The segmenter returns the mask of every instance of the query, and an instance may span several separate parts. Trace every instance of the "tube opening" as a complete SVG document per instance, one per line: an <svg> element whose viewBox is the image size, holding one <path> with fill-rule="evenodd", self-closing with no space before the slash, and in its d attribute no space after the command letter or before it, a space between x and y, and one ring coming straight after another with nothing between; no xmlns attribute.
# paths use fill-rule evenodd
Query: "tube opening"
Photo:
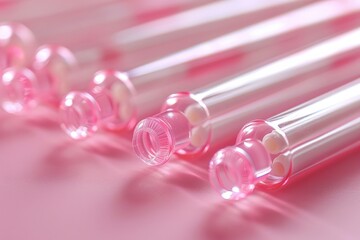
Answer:
<svg viewBox="0 0 360 240"><path fill-rule="evenodd" d="M28 69L24 68L25 69L8 68L3 71L1 77L0 86L1 90L1 103L2 107L6 112L15 114L34 108L38 104L37 99L37 95L35 87L36 78L32 71Z"/></svg>
<svg viewBox="0 0 360 240"><path fill-rule="evenodd" d="M166 124L162 122L155 118L148 118L141 121L137 126L134 132L133 140L133 144L134 150L137 156L145 163L152 166L159 165L163 164L168 161L173 151L172 139Z"/></svg>
<svg viewBox="0 0 360 240"><path fill-rule="evenodd" d="M60 107L61 125L64 130L71 138L76 139L82 139L88 137L98 130L98 124L100 117L100 113L99 107L96 101L90 94L83 92L71 92L65 97L61 103Z"/></svg>

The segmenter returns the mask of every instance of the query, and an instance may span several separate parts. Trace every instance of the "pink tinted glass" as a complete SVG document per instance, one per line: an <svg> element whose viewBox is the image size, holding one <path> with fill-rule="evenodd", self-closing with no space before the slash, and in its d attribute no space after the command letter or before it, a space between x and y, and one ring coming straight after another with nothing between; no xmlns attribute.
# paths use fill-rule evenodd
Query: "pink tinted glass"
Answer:
<svg viewBox="0 0 360 240"><path fill-rule="evenodd" d="M212 144L215 149L215 143L234 137L236 132L240 129L241 125L252 119L267 117L293 106L352 80L360 74L356 67L359 63L360 44L357 40L360 36L360 29L356 29L296 53L217 85L191 92L183 92L169 96L164 105L162 113L142 120L135 129L133 140L134 149L138 156L146 163L153 165L158 165L167 162L174 153L184 156L194 156L207 151ZM149 155L147 151L153 152L152 148L144 148L144 132L151 132L152 140L156 141L156 135L166 135L168 139L177 139L174 130L177 126L176 122L164 119L163 114L169 115L169 111L177 115L182 114L188 119L187 124L191 126L189 132L182 121L178 126L188 133L181 133L180 145L170 141L162 141L162 150ZM157 155L165 151L169 153L166 157ZM160 145L155 142L151 145Z"/></svg>
<svg viewBox="0 0 360 240"><path fill-rule="evenodd" d="M350 17L358 14L359 6L355 4L351 6L339 9L339 3L335 1L318 3L245 28L224 36L176 53L128 71L126 74L136 93L128 98L122 97L121 91L127 92L125 96L132 92L131 88L125 91L126 87L113 87L119 90L115 97L111 97L108 102L117 103L108 106L108 108L117 104L121 109L114 108L113 112L117 119L117 129L129 129L140 118L153 113L167 95L179 89L188 90L201 86L212 81L216 81L237 72L241 72L247 67L255 65L265 60L306 45L320 38L338 33L353 27L357 18L350 18L352 21L343 21ZM321 15L309 15L308 21L298 21L302 16L322 10L327 14ZM65 129L73 129L72 121L64 119L63 125ZM289 44L278 48L278 43L290 39L297 39ZM226 63L226 68L231 70L222 75L214 69L224 71L222 63ZM282 26L274 31L260 31L275 25ZM106 92L114 92L110 85ZM306 35L311 30L317 34ZM249 34L259 31L259 35ZM66 111L68 109L62 106L62 110ZM252 51L259 48L263 51ZM316 29L325 31L313 31Z"/></svg>
<svg viewBox="0 0 360 240"><path fill-rule="evenodd" d="M210 180L215 189L226 199L242 199L252 192L255 186L260 184L269 188L276 188L282 186L288 181L289 177L293 177L317 165L332 156L359 144L360 136L360 94L360 79L298 106L266 120L258 120L248 123L240 132L235 146L225 148L216 153L210 163Z"/></svg>
<svg viewBox="0 0 360 240"><path fill-rule="evenodd" d="M238 0L223 1L197 8L147 23L103 38L95 47L81 48L73 48L75 51L56 45L42 45L36 52L31 69L36 76L36 84L28 85L39 88L32 91L39 94L34 101L50 103L57 103L60 97L79 86L85 81L92 78L93 73L103 66L114 66L119 67L126 64L119 63L119 55L122 61L131 58L126 56L140 55L144 58L150 54L153 58L158 55L162 55L167 51L171 51L192 45L207 38L206 34L200 34L204 37L195 37L193 41L187 41L183 44L172 44L173 39L188 38L190 34L196 35L197 29L215 35L213 24L225 25L230 22L240 22L223 31L229 31L237 25L242 26L250 23L302 5L306 3L296 3L286 0L278 0L268 4L242 3ZM77 27L70 23L62 23L68 34L63 34L59 28L55 28L57 37L47 33L58 40L63 35L78 36L78 32L82 32L81 26ZM118 2L111 2L109 7L104 3L101 7L116 9ZM96 30L105 23L101 22L95 28L96 38L101 34ZM46 23L56 25L56 18L50 18ZM23 71L29 71L29 69L18 69L16 76L21 76ZM205 21L198 16L215 15ZM161 26L167 26L169 22L174 22L172 30ZM144 45L148 49L152 49L152 53L144 54ZM220 14L213 15L218 9L225 10ZM147 31L145 35L140 35L150 26L153 30ZM13 104L26 103L22 98ZM30 109L29 105L13 109ZM161 40L163 45L157 47L154 45ZM186 19L198 19L189 24ZM171 49L163 50L166 45L171 45ZM257 0L256 3L264 2L264 0ZM88 35L87 39L95 39ZM90 27L89 21L84 22ZM63 13L60 19L64 19ZM130 34L135 38L129 38ZM233 6L237 6L236 11ZM108 14L116 16L118 14Z"/></svg>

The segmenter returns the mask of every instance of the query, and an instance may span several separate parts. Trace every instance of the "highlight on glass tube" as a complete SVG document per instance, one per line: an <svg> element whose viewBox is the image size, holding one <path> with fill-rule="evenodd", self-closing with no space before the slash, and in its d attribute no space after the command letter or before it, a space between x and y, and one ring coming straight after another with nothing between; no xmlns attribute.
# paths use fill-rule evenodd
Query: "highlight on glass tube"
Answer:
<svg viewBox="0 0 360 240"><path fill-rule="evenodd" d="M188 0L160 1L149 2L144 0L135 1L121 0L123 1L111 0L92 0L71 2L67 2L56 0L51 2L44 0L34 0L30 1L19 1L18 3L8 7L5 11L1 12L1 19L6 19L10 21L19 21L31 24L32 22L56 17L70 16L67 14L82 14L87 11L99 10L98 15L106 10L111 13L112 12L110 8L104 9L103 6L111 6L117 10L116 14L126 20L130 20L135 21L135 19L139 20L148 15L147 19L153 17L157 18L161 16L172 14L200 5L213 1L211 0L189 1ZM28 9L32 9L32 11L28 11Z"/></svg>
<svg viewBox="0 0 360 240"><path fill-rule="evenodd" d="M134 150L138 157L148 165L160 165L166 163L174 153L183 157L197 156L207 151L211 145L221 140L235 138L235 133L240 130L241 125L252 119L269 117L285 107L289 108L303 101L307 100L349 81L360 74L355 66L359 64L360 50L360 29L356 29L313 46L241 75L228 81L202 89L170 95L163 105L162 111L158 114L140 121L134 130L133 141ZM319 82L317 77L324 80ZM330 70L331 74L327 74Z"/></svg>
<svg viewBox="0 0 360 240"><path fill-rule="evenodd" d="M9 15L1 14L1 19L6 19L19 20L26 23L32 30L36 34L38 42L42 43L48 41L51 43L64 44L71 47L73 42L78 42L78 38L82 39L81 45L85 45L89 48L84 41L90 42L89 38L101 39L106 37L98 37L104 35L104 29L113 29L108 31L106 36L123 28L134 25L136 23L120 24L118 22L133 22L132 18L139 18L138 15L145 14L153 15L154 12L161 11L166 11L167 7L175 12L179 12L183 9L187 9L207 2L210 0L204 0L193 3L190 1L174 1L160 5L157 3L150 3L139 7L140 2L126 1L119 2L112 0L100 0L81 1L69 4L57 0L49 5L47 1L37 0L18 3L22 6L15 6L14 12L10 11ZM33 35L27 28L27 34L23 25L16 23L10 23L4 22L2 29L2 44L9 44L6 39L10 33L9 28L5 25L12 25L12 28L16 29L12 37L13 42L20 44L25 35ZM125 6L136 11L120 11L118 10L121 5ZM34 11L21 11L35 5ZM42 56L46 45L40 48ZM80 38L83 34L88 39ZM88 9L92 10L92 14L89 13ZM46 51L57 52L51 49ZM106 47L111 47L115 44L113 44ZM20 15L17 19L15 15ZM88 58L88 55L83 58Z"/></svg>
<svg viewBox="0 0 360 240"><path fill-rule="evenodd" d="M129 125L129 122L134 121L132 114L132 97L135 93L133 86L129 80L127 74L115 71L100 71L95 74L89 92L70 92L62 101L60 107L60 111L62 127L67 134L74 139L81 139L87 137L96 131L100 125L110 129L116 130L120 127L125 127Z"/></svg>
<svg viewBox="0 0 360 240"><path fill-rule="evenodd" d="M132 26L155 19L177 13L213 0L187 1L179 1L163 2L159 5L159 1L151 2L141 1L132 1L100 0L78 1L75 3L60 1L34 1L20 1L7 9L0 12L0 21L17 21L22 23L31 28L37 37L39 43L61 44L70 47L76 44L76 46L88 46L96 44L101 37ZM32 12L27 10L32 8Z"/></svg>
<svg viewBox="0 0 360 240"><path fill-rule="evenodd" d="M211 160L209 170L210 180L215 190L225 199L237 200L245 197L252 192L257 185L261 185L267 188L278 188L282 186L291 178L313 167L335 155L359 144L360 136L360 79L342 87L266 120L256 120L249 123L240 131L235 146L227 147L217 152Z"/></svg>
<svg viewBox="0 0 360 240"><path fill-rule="evenodd" d="M233 0L231 1L224 1L197 8L155 21L133 28L121 32L123 35L116 34L107 38L105 36L104 45L71 51L67 48L56 45L43 45L36 51L34 61L32 65L29 69L7 69L7 76L13 75L12 81L6 83L5 89L9 89L9 93L3 96L7 106L11 105L11 101L15 107L7 107L6 111L12 110L11 113L19 113L26 109L30 109L37 105L36 102L49 103L56 104L63 95L73 89L74 91L73 82L83 81L91 76L93 72L100 68L100 62L105 61L105 54L102 47L115 49L114 55L120 54L123 58L126 57L120 49L141 49L144 45L149 46L151 41L155 38L164 44L156 49L163 49L167 42L172 44L172 39L177 38L177 39L189 37L189 34L197 35L195 30L201 30L205 32L213 31L211 26L215 23L222 24L228 23L231 19L236 20L242 19L241 24L251 23L276 13L297 7L306 3L297 3L287 0L278 0L271 3L258 6L254 3L243 3L239 4L239 0ZM123 41L123 37L144 30L145 26L154 26L153 30L148 31L143 35ZM156 26L163 26L168 25L169 21L176 21L175 29L163 28L159 31ZM214 9L219 7L225 11L220 14L214 15ZM177 56L170 57L152 65L156 65L175 58L180 58ZM201 59L195 54L188 54L188 59ZM203 16L209 13L212 17L204 21L199 15ZM23 76L28 76L30 71L33 71L34 78L29 79ZM82 75L76 74L80 68L86 68ZM185 20L189 18L197 19L190 24ZM170 49L171 50L181 49L183 45L179 45ZM50 18L47 24L55 24L54 19ZM139 72L147 66L133 70ZM66 35L79 35L76 30L75 33ZM17 89L17 93L13 94L13 89ZM234 3L239 7L234 10ZM257 2L262 2L265 0L257 0ZM55 31L61 31L57 27ZM90 64L94 65L91 67L87 66ZM32 100L28 101L30 95ZM225 22L222 20L229 20Z"/></svg>
<svg viewBox="0 0 360 240"><path fill-rule="evenodd" d="M356 23L356 18L343 24L339 24L343 20L360 13L360 5L355 4L348 8L338 8L338 1L329 1L312 5L304 8L249 27L227 35L165 57L158 60L133 69L120 75L126 76L130 81L118 89L125 89L127 85L132 84L135 91L129 89L126 93L137 92L129 98L125 104L118 102L119 107L126 106L125 110L119 110L115 108L118 113L125 113L118 122L117 129L130 129L137 120L147 116L156 111L157 107L161 105L162 100L169 94L179 89L190 90L218 80L242 70L256 62L260 62L266 59L308 44L323 37L343 31ZM101 124L107 117L101 117L95 121L97 126L90 128L85 124L92 120L85 119L79 120L79 115L73 116L81 106L65 104L67 102L73 102L66 99L82 96L86 96L85 103L92 96L92 102L97 103L90 90L89 94L70 93L62 102L60 109L62 113L62 126L71 137L76 139L85 138L98 129ZM200 81L186 81L194 72L211 64L211 71L214 67L214 63L225 61L229 62L230 58L237 70L220 77L215 77L210 73ZM326 9L325 13L319 17L308 18L308 21L298 21L299 17ZM271 46L278 45L282 39L293 39L289 35L298 40L293 43L282 48L271 48ZM259 31L280 23L284 26L274 31ZM207 132L208 127L200 127L193 130L199 132ZM201 110L202 103L193 109L199 108L202 116L206 115L207 110ZM261 48L270 48L272 52L255 51ZM254 37L250 33L255 31L265 33ZM196 139L192 139L199 145L205 138ZM309 31L315 32L303 39L302 36ZM107 84L107 92L113 92L111 84ZM110 103L119 98L110 95ZM113 111L112 119L120 116ZM189 104L198 100L190 97ZM212 51L203 51L207 49L212 49ZM220 69L224 66L219 63ZM111 110L111 105L106 108ZM315 14L309 16L320 16ZM322 29L327 31L316 31ZM231 42L233 45L225 44ZM319 56L325 57L321 53ZM112 129L116 129L113 124ZM98 112L102 110L97 108ZM211 72L210 68L206 69ZM168 84L171 79L172 83Z"/></svg>
<svg viewBox="0 0 360 240"><path fill-rule="evenodd" d="M44 102L52 104L57 102L61 92L66 90L69 83L68 76L71 71L76 65L76 60L71 52L67 48L54 46L43 46L34 53L35 59L31 68L15 66L9 66L2 71L0 79L1 97L0 95L1 104L6 112L15 114L18 113L22 113L32 109L37 106L40 102Z"/></svg>
<svg viewBox="0 0 360 240"><path fill-rule="evenodd" d="M26 22L26 25L30 27L36 35L38 42L42 43L47 41L64 44L69 47L76 46L75 56L82 55L81 63L92 55L97 55L96 57L90 58L89 62L97 60L104 57L105 53L96 50L90 47L98 43L88 44L91 39L109 39L108 35L113 34L126 27L142 22L138 19L143 15L153 16L153 20L159 18L156 13L160 12L164 13L169 11L175 13L210 2L212 0L203 0L195 2L180 0L162 4L155 3L142 4L137 1L124 1L120 2L112 0L100 0L80 1L76 3L69 4L58 1L48 5L47 1L37 0L39 1L22 2L15 6L14 10L2 14L0 17L4 19L17 19ZM11 51L12 59L16 60L20 58L24 49L18 50L19 46L29 48L22 43L32 44L31 52L33 55L35 46L33 34L25 26L15 23L3 23L1 29L1 43L0 47L5 49L5 44L9 44L7 52ZM66 51L62 47L51 44L40 47L38 55L42 56L46 55L45 52L49 52L55 57L46 57L46 61L50 62L54 62L53 58L63 58L62 54ZM115 42L105 41L106 48L115 48L121 43L113 36ZM268 4L272 6L285 5L287 0L278 0L278 3ZM29 7L35 4L40 6L33 11L28 11ZM85 44L88 51L84 51L81 55L77 50L82 48ZM0 67L5 64L4 57L0 57ZM91 31L81 31L86 28L91 29ZM290 6L296 6L296 4L287 3ZM26 56L30 50L25 49ZM13 64L7 64L8 67L13 66ZM3 50L1 55L6 55ZM30 64L23 64L21 67L25 66ZM166 16L169 14L159 14ZM44 65L44 63L40 63L39 65ZM99 38L100 35L105 37ZM71 38L67 37L71 34ZM43 49L47 47L51 49ZM122 11L126 9L129 11Z"/></svg>
<svg viewBox="0 0 360 240"><path fill-rule="evenodd" d="M23 67L27 65L30 61L35 50L35 39L31 31L25 26L21 24L17 23L5 22L7 23L0 23L0 71L8 67Z"/></svg>
<svg viewBox="0 0 360 240"><path fill-rule="evenodd" d="M53 2L49 5L46 0L44 4L34 1L30 1L24 4L23 9L33 8L37 6L34 11L23 11L16 9L17 11L7 14L3 14L3 18L21 21L32 29L41 43L61 44L67 46L90 46L96 44L103 37L123 29L127 28L177 13L206 3L213 0L187 1L173 1L160 4L158 1L153 2L139 1L122 1L106 0L104 1L94 0L73 4L69 4L58 1ZM75 32L76 38L73 37Z"/></svg>
<svg viewBox="0 0 360 240"><path fill-rule="evenodd" d="M312 0L300 1L295 2L287 0L266 1L262 0L247 1L235 0L224 0L211 3L160 19L144 23L120 32L114 36L114 41L120 44L118 49L124 56L127 65L136 62L140 62L143 58L145 61L152 60L153 52L166 53L180 48L189 47L206 40L211 39L236 30L254 23L289 11L310 3ZM171 44L163 45L165 40L171 42ZM179 37L184 39L187 35L186 41L179 41ZM150 58L146 59L147 54Z"/></svg>
<svg viewBox="0 0 360 240"><path fill-rule="evenodd" d="M66 13L66 12L77 11L84 9L87 7L98 7L103 4L115 1L113 0L100 0L78 1L74 2L54 1L50 2L45 0L32 0L30 1L19 1L11 6L5 11L1 11L1 19L6 19L12 21L16 21L27 22L30 20L49 17L55 15L60 15ZM33 11L29 11L30 8Z"/></svg>
<svg viewBox="0 0 360 240"><path fill-rule="evenodd" d="M270 2L263 0L257 0L250 2L246 2L239 0L224 0L214 2L175 14L136 25L132 27L113 32L96 43L97 47L85 49L80 53L75 53L81 62L93 62L92 58L102 59L113 58L118 65L116 67L121 63L121 67L127 69L147 63L160 57L169 54L230 32L259 21L299 7L308 4L309 0L298 2L286 0L278 0ZM96 39L107 25L120 25L116 24L97 23L95 22L86 26L97 29L93 31ZM71 26L72 31L76 32L74 24L66 24ZM77 31L81 31L85 26L77 26ZM67 32L69 27L65 27ZM57 27L56 32L60 31Z"/></svg>

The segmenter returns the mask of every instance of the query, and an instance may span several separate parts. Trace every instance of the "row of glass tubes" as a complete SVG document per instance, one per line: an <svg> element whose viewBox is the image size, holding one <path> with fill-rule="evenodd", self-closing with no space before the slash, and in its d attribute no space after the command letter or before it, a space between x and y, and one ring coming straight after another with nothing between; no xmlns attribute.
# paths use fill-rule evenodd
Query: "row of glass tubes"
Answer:
<svg viewBox="0 0 360 240"><path fill-rule="evenodd" d="M195 159L207 152L216 152L210 163L209 174L212 185L226 199L240 199L252 192L257 184L273 189L282 186L292 177L341 152L358 147L360 136L360 84L358 67L360 58L360 1L318 1L262 0L250 1L234 0L212 1L175 1L164 6L149 6L143 9L130 1L92 0L85 7L61 5L46 13L40 11L21 15L18 20L12 15L5 16L11 20L24 21L31 29L21 23L5 22L0 26L1 107L7 112L13 114L25 114L41 103L58 109L62 128L73 139L88 138L100 128L116 131L134 131L133 144L136 155L151 166L164 164L175 155ZM36 37L45 41L64 41L70 48L57 44L46 44L36 48L37 42L32 30L47 28L60 21L62 27ZM75 16L88 19L91 12L97 13L100 9L107 13L96 21L89 20L85 25L73 21ZM141 15L162 12L152 20L142 20ZM124 29L115 32L113 26L119 22ZM88 35L80 30L87 27L95 30ZM236 145L223 148L237 136ZM42 0L31 0L30 4L47 4ZM21 2L5 8L21 9ZM87 37L102 36L81 44ZM123 14L115 14L117 8L124 8ZM114 13L107 19L109 8ZM150 116L160 109L160 113Z"/></svg>

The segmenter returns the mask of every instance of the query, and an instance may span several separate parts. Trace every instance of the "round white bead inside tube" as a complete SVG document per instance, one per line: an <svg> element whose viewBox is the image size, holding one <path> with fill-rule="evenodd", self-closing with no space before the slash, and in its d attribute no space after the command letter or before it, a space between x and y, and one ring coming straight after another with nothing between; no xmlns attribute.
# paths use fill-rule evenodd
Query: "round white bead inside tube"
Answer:
<svg viewBox="0 0 360 240"><path fill-rule="evenodd" d="M269 153L273 154L277 154L279 153L287 147L287 145L283 137L278 133L279 132L273 131L272 132L264 136L262 143Z"/></svg>
<svg viewBox="0 0 360 240"><path fill-rule="evenodd" d="M190 141L193 146L196 147L201 147L205 145L207 141L208 138L207 137L208 135L207 130L205 127L200 126L193 128L191 131L191 137Z"/></svg>
<svg viewBox="0 0 360 240"><path fill-rule="evenodd" d="M202 107L196 104L193 104L186 108L184 113L191 125L196 126L201 124L208 119L205 111L202 108Z"/></svg>
<svg viewBox="0 0 360 240"><path fill-rule="evenodd" d="M289 158L283 155L279 155L279 156L275 158L272 164L271 171L271 175L273 175L279 177L285 177L289 171L290 165Z"/></svg>
<svg viewBox="0 0 360 240"><path fill-rule="evenodd" d="M208 132L206 128L200 125L203 123L207 120L207 116L205 111L204 111L202 107L196 104L193 104L186 108L185 112L185 115L189 121L192 126L196 126L191 130L191 137L190 141L193 146L196 147L201 147L205 145L207 140L208 134Z"/></svg>

